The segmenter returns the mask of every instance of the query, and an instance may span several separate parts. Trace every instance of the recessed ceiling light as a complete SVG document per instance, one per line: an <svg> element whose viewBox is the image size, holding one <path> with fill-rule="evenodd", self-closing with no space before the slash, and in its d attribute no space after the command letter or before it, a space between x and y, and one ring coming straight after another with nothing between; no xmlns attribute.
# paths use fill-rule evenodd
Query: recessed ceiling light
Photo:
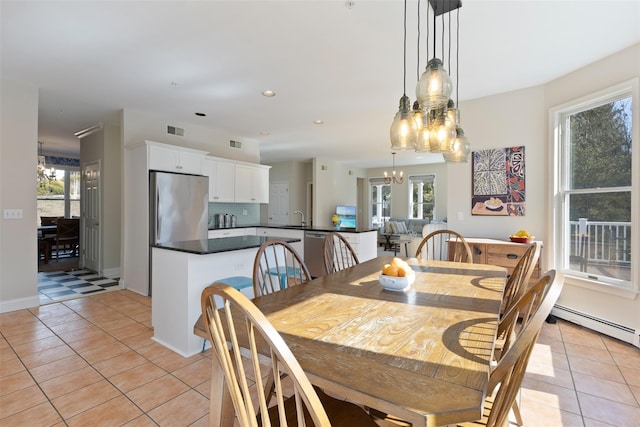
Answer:
<svg viewBox="0 0 640 427"><path fill-rule="evenodd" d="M324 124L324 120L318 119L316 120L315 121L314 119L313 124L320 125Z"/></svg>
<svg viewBox="0 0 640 427"><path fill-rule="evenodd" d="M196 112L195 115L201 117L206 117L206 113L198 112Z"/></svg>
<svg viewBox="0 0 640 427"><path fill-rule="evenodd" d="M271 135L270 134L270 132L266 131L260 131L259 134L263 136Z"/></svg>
<svg viewBox="0 0 640 427"><path fill-rule="evenodd" d="M261 94L266 97L273 97L277 94L273 91L271 90L264 90L266 91L262 91Z"/></svg>

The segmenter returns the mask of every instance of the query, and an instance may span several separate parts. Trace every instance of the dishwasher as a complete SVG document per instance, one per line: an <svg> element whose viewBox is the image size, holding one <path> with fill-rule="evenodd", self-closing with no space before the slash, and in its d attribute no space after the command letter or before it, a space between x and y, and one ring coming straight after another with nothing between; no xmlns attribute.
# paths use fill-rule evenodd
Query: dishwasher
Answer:
<svg viewBox="0 0 640 427"><path fill-rule="evenodd" d="M304 238L304 261L310 273L313 278L325 275L323 255L323 244L324 238L329 232L313 231L305 231Z"/></svg>

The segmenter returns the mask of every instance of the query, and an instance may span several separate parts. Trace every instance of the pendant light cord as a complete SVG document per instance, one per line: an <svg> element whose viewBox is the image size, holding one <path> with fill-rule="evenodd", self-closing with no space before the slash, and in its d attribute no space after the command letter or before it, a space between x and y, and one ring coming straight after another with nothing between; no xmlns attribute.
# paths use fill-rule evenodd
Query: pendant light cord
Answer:
<svg viewBox="0 0 640 427"><path fill-rule="evenodd" d="M459 29L459 16L460 8L458 8L456 12L457 15L456 20L457 29L456 34L456 105L459 110L459 37L460 34Z"/></svg>
<svg viewBox="0 0 640 427"><path fill-rule="evenodd" d="M420 8L421 0L418 0L417 15L417 52L416 73L417 81L419 81L420 75Z"/></svg>
<svg viewBox="0 0 640 427"><path fill-rule="evenodd" d="M403 62L403 95L406 96L406 42L407 18L406 20L407 12L407 0L405 0L404 3L404 24L403 28L404 32L403 37L403 57L404 55Z"/></svg>

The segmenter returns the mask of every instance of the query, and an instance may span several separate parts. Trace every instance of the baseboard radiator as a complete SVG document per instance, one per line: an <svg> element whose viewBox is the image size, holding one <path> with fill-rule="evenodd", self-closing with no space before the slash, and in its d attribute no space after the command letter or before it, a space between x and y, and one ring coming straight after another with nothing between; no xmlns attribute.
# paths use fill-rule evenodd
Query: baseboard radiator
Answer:
<svg viewBox="0 0 640 427"><path fill-rule="evenodd" d="M585 327L601 333L629 343L640 348L640 331L637 331L632 328L609 321L563 306L559 305L555 305L552 311L554 316Z"/></svg>

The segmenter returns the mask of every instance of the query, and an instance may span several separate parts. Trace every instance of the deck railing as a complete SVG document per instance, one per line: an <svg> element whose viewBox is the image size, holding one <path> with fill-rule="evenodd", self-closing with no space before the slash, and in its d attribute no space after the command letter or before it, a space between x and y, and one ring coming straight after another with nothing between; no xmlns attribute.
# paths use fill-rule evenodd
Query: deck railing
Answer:
<svg viewBox="0 0 640 427"><path fill-rule="evenodd" d="M582 252L581 244L585 245L583 255L586 259L588 263L607 263L630 264L631 256L631 222L611 222L589 221L584 218L579 221L570 221L571 248L570 256L580 256Z"/></svg>

